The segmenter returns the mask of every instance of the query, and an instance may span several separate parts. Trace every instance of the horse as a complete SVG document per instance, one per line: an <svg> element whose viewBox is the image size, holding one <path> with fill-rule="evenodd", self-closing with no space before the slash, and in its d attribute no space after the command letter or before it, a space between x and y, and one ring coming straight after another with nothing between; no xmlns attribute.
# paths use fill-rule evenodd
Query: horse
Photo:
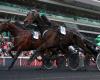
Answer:
<svg viewBox="0 0 100 80"><path fill-rule="evenodd" d="M6 32L10 32L10 33L14 38L14 47L11 48L8 52L10 56L14 59L12 63L11 64L8 69L11 69L13 66L18 57L21 53L23 51L36 50L34 49L41 48L41 51L40 52L47 50L45 49L50 49L51 51L51 48L56 48L54 47L58 48L58 43L54 42L55 41L59 42L59 41L56 35L57 35L57 33L55 29L54 30L50 29L49 30L48 34L44 34L45 36L45 38L42 38L39 34L39 38L37 39L35 39L31 36L33 36L31 32L32 31L27 30L24 28L22 28L18 26L14 23L10 22L3 22L5 23L1 23L0 26L0 33L8 31ZM17 51L16 55L14 57L13 54L10 52L12 51Z"/></svg>
<svg viewBox="0 0 100 80"><path fill-rule="evenodd" d="M46 36L48 34L54 37L49 37L48 41L50 39L52 39L52 43L54 43L54 44L57 43L58 41L59 45L58 43L55 47L58 47L61 51L64 51L62 52L67 54L68 57L68 46L72 45L76 45L81 48L85 51L86 58L88 59L88 56L93 55L94 55L95 59L97 55L97 52L96 54L92 52L93 50L92 48L91 50L91 46L90 48L88 43L92 43L90 41L86 39L83 35L80 34L78 30L69 28L66 28L66 35L64 35L60 34L58 27L60 26L58 26L50 28L48 27L52 25L45 24L46 23L42 21L45 21L41 19L44 19L42 18L38 15L34 15L34 12L29 12L27 15L27 16L24 21L25 22L30 23L31 20L31 24L33 22L37 23L38 26L37 26L41 33L44 34L44 32ZM39 54L37 53L44 49L45 45L47 47L53 47L55 46L52 46L53 44L50 45L50 46L48 46L44 44L42 45L40 46L42 47L37 48L36 52L34 52L36 53L32 55L29 60L31 62L33 57L34 59L35 57L35 55ZM43 40L45 36L43 34L42 38L43 36ZM51 30L52 33L51 34L49 33ZM41 24L42 22L43 24ZM53 24L52 26L54 26ZM53 33L55 34L52 34Z"/></svg>
<svg viewBox="0 0 100 80"><path fill-rule="evenodd" d="M31 62L33 58L34 56L34 58L43 51L48 50L46 49L50 49L51 51L55 50L55 48L60 50L67 55L68 53L67 54L68 47L69 45L73 45L74 44L80 47L87 53L91 53L91 51L87 48L85 40L78 32L77 30L71 29L66 29L66 35L62 35L59 30L59 28L56 28L59 26L52 28L48 28L48 26L47 25L43 25L42 22L40 25L41 20L40 22L40 19L31 17L34 19L37 19L39 25L38 26L39 30L40 29L41 36L40 34L39 39L33 39L32 37L32 33L28 30L21 28L20 27L15 25L15 24L10 22L2 23L0 25L0 33L4 31L9 31L14 38L14 47L10 50L9 51L9 56L10 54L13 58L14 59L12 63L9 67L10 70L12 68L14 64L21 52L27 50L31 50L36 49L36 52L30 57L29 62ZM12 51L15 50L17 51L15 58L11 53L11 51ZM26 19L27 21L27 17L28 17L27 15Z"/></svg>
<svg viewBox="0 0 100 80"><path fill-rule="evenodd" d="M3 22L5 23L1 23L0 26L0 33L5 32L6 32L6 31L11 33L11 34L14 38L14 44L13 42L14 47L11 48L8 52L10 56L14 59L11 65L10 65L8 69L11 69L13 66L18 57L22 51L27 51L35 49L40 46L41 42L41 38L39 35L39 39L34 39L33 41L32 35L33 34L29 31L15 25L15 23L7 22ZM13 54L10 52L12 51L17 51L16 55L14 57Z"/></svg>

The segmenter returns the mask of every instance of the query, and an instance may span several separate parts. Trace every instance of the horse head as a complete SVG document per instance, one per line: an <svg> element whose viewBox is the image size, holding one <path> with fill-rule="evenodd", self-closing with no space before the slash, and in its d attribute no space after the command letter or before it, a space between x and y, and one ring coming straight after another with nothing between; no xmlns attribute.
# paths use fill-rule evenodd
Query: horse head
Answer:
<svg viewBox="0 0 100 80"><path fill-rule="evenodd" d="M33 20L34 22L36 18L36 15L38 15L38 12L36 10L32 10L29 12L28 13L25 19L24 20L24 24L32 24Z"/></svg>

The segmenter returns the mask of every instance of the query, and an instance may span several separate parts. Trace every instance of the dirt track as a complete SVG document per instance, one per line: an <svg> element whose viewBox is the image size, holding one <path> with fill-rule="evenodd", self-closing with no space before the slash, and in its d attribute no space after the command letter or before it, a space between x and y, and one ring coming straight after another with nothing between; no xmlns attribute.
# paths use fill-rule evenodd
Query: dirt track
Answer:
<svg viewBox="0 0 100 80"><path fill-rule="evenodd" d="M75 71L61 70L52 70L46 71L48 70L35 70L31 69L27 70L23 69L17 69L19 70L15 69L17 70L6 71L8 70L0 70L0 80L100 80L100 72L96 70L82 71Z"/></svg>

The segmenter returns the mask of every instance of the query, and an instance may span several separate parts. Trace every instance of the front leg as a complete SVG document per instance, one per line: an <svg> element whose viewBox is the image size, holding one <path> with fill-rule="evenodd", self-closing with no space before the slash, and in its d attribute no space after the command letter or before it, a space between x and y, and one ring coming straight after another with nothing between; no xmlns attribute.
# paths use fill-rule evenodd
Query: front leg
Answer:
<svg viewBox="0 0 100 80"><path fill-rule="evenodd" d="M18 51L13 59L13 61L9 67L8 68L9 71L14 65L17 59L21 52L22 51Z"/></svg>
<svg viewBox="0 0 100 80"><path fill-rule="evenodd" d="M8 53L13 59L14 57L14 55L10 52L13 51L14 51L15 47L12 47L9 51L8 49Z"/></svg>

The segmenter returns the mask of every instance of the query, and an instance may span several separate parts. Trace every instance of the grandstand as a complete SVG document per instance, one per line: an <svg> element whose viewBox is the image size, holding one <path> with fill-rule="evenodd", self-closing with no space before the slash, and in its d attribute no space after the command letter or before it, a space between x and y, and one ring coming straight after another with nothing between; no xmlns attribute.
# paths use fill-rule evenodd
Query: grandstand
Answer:
<svg viewBox="0 0 100 80"><path fill-rule="evenodd" d="M14 21L16 20L23 21L27 13L28 12L32 9L34 8L38 8L40 11L40 13L44 13L45 12L48 18L53 21L56 21L62 24L66 24L67 27L68 25L69 24L74 26L72 27L78 28L80 32L87 36L87 37L93 41L94 41L94 38L98 35L96 34L100 34L99 29L100 31L100 15L99 17L100 13L99 6L96 6L90 3L86 4L86 2L81 2L81 0L1 0L0 3L0 21L4 21L6 19L10 19ZM92 9L89 8L93 7L92 8ZM81 5L78 5L79 4Z"/></svg>

